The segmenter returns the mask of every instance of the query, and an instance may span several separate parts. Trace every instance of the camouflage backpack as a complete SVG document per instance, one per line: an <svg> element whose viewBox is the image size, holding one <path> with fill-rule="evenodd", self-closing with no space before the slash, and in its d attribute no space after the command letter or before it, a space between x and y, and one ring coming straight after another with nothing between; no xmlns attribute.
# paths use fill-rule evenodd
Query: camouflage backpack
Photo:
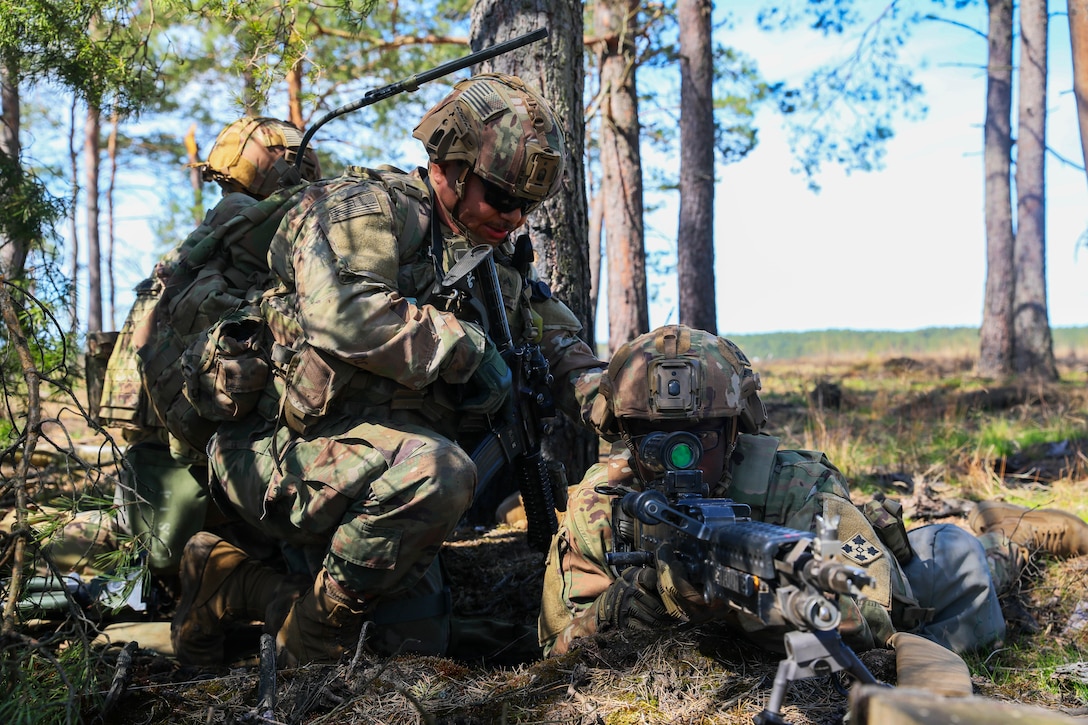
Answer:
<svg viewBox="0 0 1088 725"><path fill-rule="evenodd" d="M159 266L163 292L144 322L146 343L138 350L143 383L155 412L171 434L171 447L176 455L202 460L208 441L221 421L242 417L253 408L266 382L269 367L263 326L260 322L259 299L270 273L267 262L268 246L281 220L306 184L279 191L261 202L243 194L228 194L181 246L174 264Z"/></svg>

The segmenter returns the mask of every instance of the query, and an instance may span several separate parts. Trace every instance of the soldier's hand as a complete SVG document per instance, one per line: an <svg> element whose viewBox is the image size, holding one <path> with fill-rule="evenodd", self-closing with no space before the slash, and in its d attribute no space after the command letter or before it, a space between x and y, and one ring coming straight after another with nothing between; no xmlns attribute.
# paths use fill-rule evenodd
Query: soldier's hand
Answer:
<svg viewBox="0 0 1088 725"><path fill-rule="evenodd" d="M512 385L512 372L493 343L488 339L485 348L483 358L464 388L465 392L460 408L464 412L486 414L493 414L499 410L510 394Z"/></svg>
<svg viewBox="0 0 1088 725"><path fill-rule="evenodd" d="M680 620L698 623L710 620L718 613L718 608L706 602L701 592L688 580L684 567L675 557L671 548L662 545L655 555L657 563L658 585L662 601L669 615Z"/></svg>
<svg viewBox="0 0 1088 725"><path fill-rule="evenodd" d="M657 583L657 571L650 567L628 567L609 587L601 596L597 603L597 627L599 631L615 628L652 629L674 621L670 618L658 593Z"/></svg>

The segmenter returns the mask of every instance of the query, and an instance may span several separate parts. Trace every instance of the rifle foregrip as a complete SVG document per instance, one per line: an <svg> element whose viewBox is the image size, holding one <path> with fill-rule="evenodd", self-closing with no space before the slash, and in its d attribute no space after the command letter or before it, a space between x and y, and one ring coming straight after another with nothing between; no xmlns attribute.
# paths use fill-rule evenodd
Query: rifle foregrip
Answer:
<svg viewBox="0 0 1088 725"><path fill-rule="evenodd" d="M517 461L516 470L521 497L527 520L528 531L527 536L530 547L537 551L546 552L550 545L552 536L559 530L548 468L541 454L537 452L524 455Z"/></svg>

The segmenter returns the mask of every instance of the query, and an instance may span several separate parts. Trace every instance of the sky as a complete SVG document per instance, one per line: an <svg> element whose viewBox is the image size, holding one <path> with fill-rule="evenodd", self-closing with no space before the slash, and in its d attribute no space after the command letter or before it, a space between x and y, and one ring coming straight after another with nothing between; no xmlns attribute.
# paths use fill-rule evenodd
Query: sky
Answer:
<svg viewBox="0 0 1088 725"><path fill-rule="evenodd" d="M929 111L922 122L897 122L882 171L849 175L827 166L818 178L822 191L811 193L802 177L789 172L793 164L783 130L769 112L758 117L760 145L740 163L719 168L715 194L715 260L718 325L721 335L831 329L908 330L939 326L978 326L981 322L986 268L982 186L982 124L985 108L985 39L949 24L928 23L908 42L908 52L928 66L918 74ZM1047 260L1049 317L1053 326L1088 325L1088 249L1077 244L1088 225L1088 179L1083 171L1058 162L1052 155L1047 158ZM715 39L741 49L757 60L764 77L798 81L821 59L847 57L856 45L856 35L817 43L810 32L786 35L756 31L751 23L741 23L719 31ZM1064 2L1051 2L1048 96L1048 143L1066 159L1082 162L1072 89L1069 41ZM676 200L668 200L649 219L648 248L675 235ZM651 327L676 321L675 283L665 285L651 311ZM980 9L948 16L984 31L985 2ZM916 0L901 5L925 9L933 3ZM870 1L871 17L887 3Z"/></svg>

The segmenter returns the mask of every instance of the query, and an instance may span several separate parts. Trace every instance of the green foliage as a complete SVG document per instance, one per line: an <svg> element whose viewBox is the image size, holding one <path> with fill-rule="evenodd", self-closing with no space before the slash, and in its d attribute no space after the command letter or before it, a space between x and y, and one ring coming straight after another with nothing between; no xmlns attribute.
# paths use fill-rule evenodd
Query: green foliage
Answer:
<svg viewBox="0 0 1088 725"><path fill-rule="evenodd" d="M101 697L97 693L100 689L93 665L92 654L82 641L75 639L52 655L50 649L41 646L19 647L5 646L0 649L0 720L11 725L43 725L47 723L75 723L81 721L80 713L81 707L93 706Z"/></svg>
<svg viewBox="0 0 1088 725"><path fill-rule="evenodd" d="M88 103L107 111L116 110L126 113L137 110L153 92L156 79L156 61L150 54L144 29L134 22L132 4L110 0L61 0L57 2L0 0L0 56L7 67L16 72L16 78L46 80L72 90Z"/></svg>
<svg viewBox="0 0 1088 725"><path fill-rule="evenodd" d="M72 333L64 331L52 311L61 308L70 293L68 280L58 271L52 258L43 254L40 264L31 265L30 277L34 283L11 283L12 298L17 307L17 314L36 366L41 376L63 385L67 385L81 372L73 363L72 352L75 348L75 339ZM6 325L0 325L0 370L3 374L2 392L7 400L13 395L25 395L25 381L21 363L8 339L10 332Z"/></svg>
<svg viewBox="0 0 1088 725"><path fill-rule="evenodd" d="M26 249L41 248L44 239L47 235L47 230L61 218L65 210L62 202L51 194L37 177L6 154L0 153L0 237L22 243Z"/></svg>

